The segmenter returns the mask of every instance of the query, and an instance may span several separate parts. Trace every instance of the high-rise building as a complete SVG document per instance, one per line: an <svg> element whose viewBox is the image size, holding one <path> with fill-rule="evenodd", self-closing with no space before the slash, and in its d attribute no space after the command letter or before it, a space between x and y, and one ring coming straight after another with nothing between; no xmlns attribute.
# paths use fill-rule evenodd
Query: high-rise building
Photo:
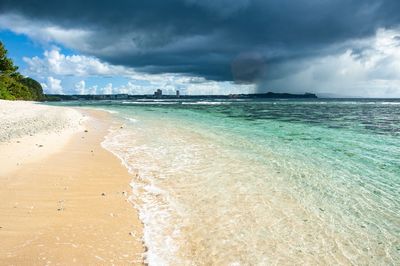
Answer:
<svg viewBox="0 0 400 266"><path fill-rule="evenodd" d="M161 98L162 96L162 90L160 89L158 89L154 92L154 96L157 98Z"/></svg>

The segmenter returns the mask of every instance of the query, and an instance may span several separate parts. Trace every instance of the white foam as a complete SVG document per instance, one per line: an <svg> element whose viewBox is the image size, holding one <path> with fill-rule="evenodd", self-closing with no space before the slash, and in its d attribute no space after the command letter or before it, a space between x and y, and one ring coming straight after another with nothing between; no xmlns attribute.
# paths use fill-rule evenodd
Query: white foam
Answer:
<svg viewBox="0 0 400 266"><path fill-rule="evenodd" d="M149 265L187 265L191 263L180 257L176 254L184 241L182 238L181 228L183 224L176 221L181 221L186 214L183 207L177 203L175 197L156 184L162 180L167 180L164 174L166 161L164 157L168 157L168 152L164 148L154 144L151 147L145 144L134 142L145 136L150 137L146 135L140 137L136 135L142 132L140 126L136 126L131 128L125 127L123 129L111 130L102 143L103 147L115 154L129 170L131 173L135 173L136 177L132 180L131 184L133 195L129 198L139 213L139 217L144 225L144 229L143 240L148 250L145 255L146 261ZM171 162L175 168L170 170L178 171L187 164L190 165L194 163L184 156L178 156L178 158L173 158L180 163ZM180 153L185 154L191 150L180 150Z"/></svg>
<svg viewBox="0 0 400 266"><path fill-rule="evenodd" d="M112 114L116 114L120 112L112 110L111 110L103 109Z"/></svg>
<svg viewBox="0 0 400 266"><path fill-rule="evenodd" d="M387 105L400 105L400 102L383 102L380 104Z"/></svg>
<svg viewBox="0 0 400 266"><path fill-rule="evenodd" d="M131 105L153 105L157 104L157 105L161 104L166 105L179 104L179 102L169 102L152 100L153 101L126 101L122 102L122 104Z"/></svg>
<svg viewBox="0 0 400 266"><path fill-rule="evenodd" d="M218 102L202 101L198 101L196 102L184 102L181 104L188 105L228 105L232 103L230 102Z"/></svg>
<svg viewBox="0 0 400 266"><path fill-rule="evenodd" d="M126 119L133 123L136 123L140 121L134 118L126 117L125 116Z"/></svg>
<svg viewBox="0 0 400 266"><path fill-rule="evenodd" d="M107 112L111 114L118 114L119 112L115 110L111 110L104 108L95 108L106 112Z"/></svg>

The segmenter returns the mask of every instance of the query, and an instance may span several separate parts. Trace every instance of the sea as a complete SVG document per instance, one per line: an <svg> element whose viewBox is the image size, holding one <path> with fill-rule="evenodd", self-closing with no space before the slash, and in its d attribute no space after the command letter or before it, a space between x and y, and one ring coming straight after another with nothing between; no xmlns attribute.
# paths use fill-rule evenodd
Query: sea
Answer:
<svg viewBox="0 0 400 266"><path fill-rule="evenodd" d="M132 174L132 194L130 198L144 225L145 261L151 265L400 265L400 100L380 99L330 99L288 100L204 99L178 99L62 102L61 105L89 107L109 111L116 122L102 144L104 148L116 155Z"/></svg>

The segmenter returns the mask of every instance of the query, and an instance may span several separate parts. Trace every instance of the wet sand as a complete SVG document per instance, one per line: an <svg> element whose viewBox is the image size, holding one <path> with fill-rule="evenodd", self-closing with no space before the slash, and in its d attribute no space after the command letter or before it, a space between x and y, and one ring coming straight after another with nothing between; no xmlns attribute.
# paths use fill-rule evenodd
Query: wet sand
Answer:
<svg viewBox="0 0 400 266"><path fill-rule="evenodd" d="M107 113L99 111L80 111L91 118L83 122L83 129L69 137L68 141L56 151L50 150L32 160L27 160L17 167L1 162L0 185L0 265L102 265L122 265L143 264L142 226L136 211L128 200L130 192L129 182L132 178L116 157L101 147L101 143L111 122ZM51 144L51 138L40 143L13 141L14 145L36 146L39 150ZM1 156L6 157L7 149L0 147Z"/></svg>

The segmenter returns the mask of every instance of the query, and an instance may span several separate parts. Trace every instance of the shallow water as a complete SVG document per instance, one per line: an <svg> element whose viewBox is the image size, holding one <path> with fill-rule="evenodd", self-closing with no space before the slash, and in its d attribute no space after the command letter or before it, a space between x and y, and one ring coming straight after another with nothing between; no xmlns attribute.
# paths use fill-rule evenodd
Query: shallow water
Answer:
<svg viewBox="0 0 400 266"><path fill-rule="evenodd" d="M84 102L83 105L109 110L126 126L113 128L102 145L119 157L136 177L132 182L133 198L145 227L145 242L148 248L147 261L152 265L225 265L322 264L399 265L400 258L400 100L323 100L302 101L229 101L225 100L183 101L136 101ZM67 104L82 105L76 102Z"/></svg>

